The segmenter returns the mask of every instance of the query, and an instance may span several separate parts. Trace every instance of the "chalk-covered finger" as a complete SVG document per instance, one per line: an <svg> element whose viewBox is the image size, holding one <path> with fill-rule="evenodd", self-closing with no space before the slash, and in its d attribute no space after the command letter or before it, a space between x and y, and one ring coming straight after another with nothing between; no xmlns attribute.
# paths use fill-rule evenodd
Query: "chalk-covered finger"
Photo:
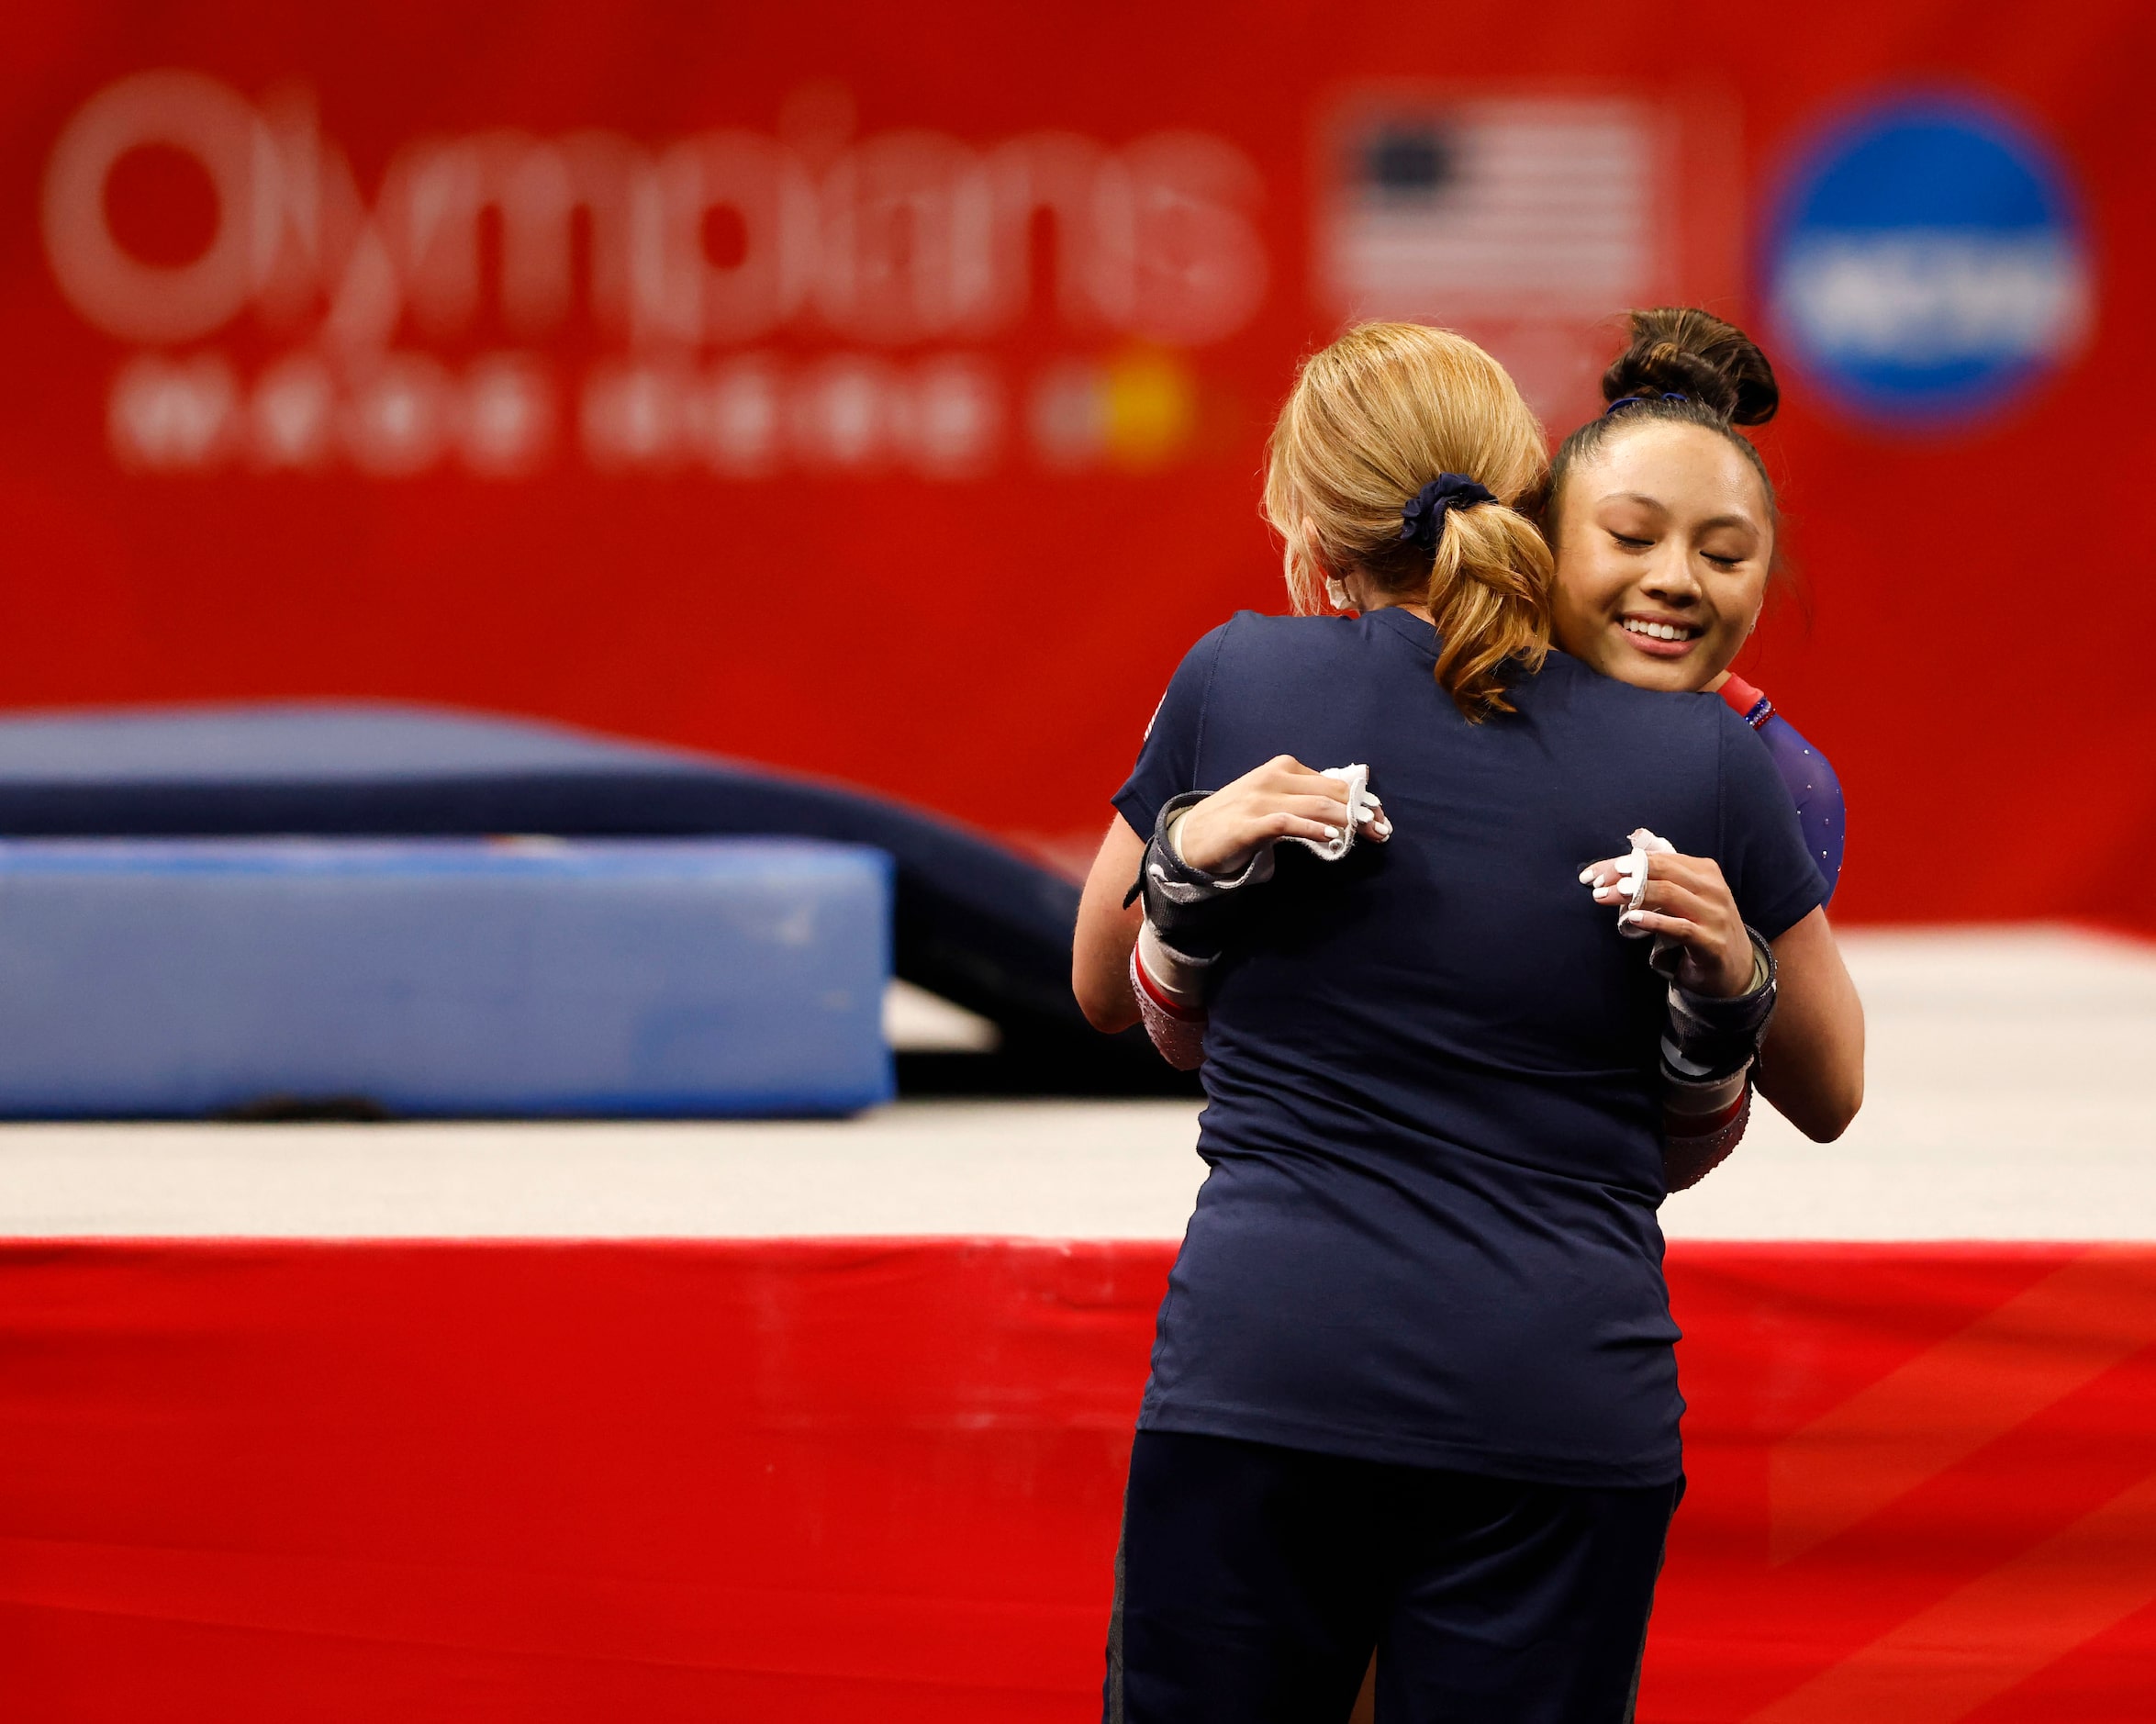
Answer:
<svg viewBox="0 0 2156 1724"><path fill-rule="evenodd" d="M1681 881L1656 877L1650 879L1635 902L1629 898L1625 884L1612 889L1607 900L1598 893L1598 901L1624 903L1626 912L1649 911L1678 916L1704 926L1712 922L1714 906L1702 895Z"/></svg>
<svg viewBox="0 0 2156 1724"><path fill-rule="evenodd" d="M1647 909L1626 909L1619 914L1618 921L1620 926L1643 930L1648 933L1669 935L1688 948L1712 944L1704 930L1681 917Z"/></svg>
<svg viewBox="0 0 2156 1724"><path fill-rule="evenodd" d="M1391 838L1392 828L1380 802L1375 797L1367 797L1357 809L1357 834L1370 841L1381 843Z"/></svg>
<svg viewBox="0 0 2156 1724"><path fill-rule="evenodd" d="M1598 902L1613 903L1622 901L1630 911L1643 908L1646 894L1654 878L1654 857L1648 853L1636 850L1625 856L1598 867L1598 872L1592 877L1594 884L1593 895Z"/></svg>

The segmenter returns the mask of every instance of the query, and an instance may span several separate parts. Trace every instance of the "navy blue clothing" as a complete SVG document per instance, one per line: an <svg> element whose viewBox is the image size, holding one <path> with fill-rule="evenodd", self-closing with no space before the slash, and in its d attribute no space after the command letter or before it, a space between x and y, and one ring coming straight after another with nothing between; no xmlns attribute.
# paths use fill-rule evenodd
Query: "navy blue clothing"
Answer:
<svg viewBox="0 0 2156 1724"><path fill-rule="evenodd" d="M1651 693L1607 679L1559 653L1512 691L1519 711L1469 725L1434 680L1435 631L1404 610L1351 618L1235 618L1198 643L1176 674L1116 806L1145 834L1169 796L1218 788L1282 752L1317 767L1366 762L1395 835L1329 865L1292 845L1212 985L1200 1153L1211 1164L1163 1304L1140 1427L1238 1438L1380 1461L1591 1486L1666 1484L1680 1476L1679 1400L1656 1210L1664 1194L1657 1047L1663 987L1576 877L1646 824L1686 853L1717 858L1747 923L1773 939L1818 904L1822 891L1780 779L1759 740L1718 697Z"/></svg>
<svg viewBox="0 0 2156 1724"><path fill-rule="evenodd" d="M1725 701L1742 715L1765 744L1796 810L1808 853L1824 878L1827 902L1838 886L1844 856L1846 821L1843 793L1831 764L1757 688L1731 676L1721 689Z"/></svg>
<svg viewBox="0 0 2156 1724"><path fill-rule="evenodd" d="M1141 1430L1134 1444L1103 1696L1105 1724L1292 1724L1346 1718L1375 1645L1378 1651L1377 1716L1391 1724L1622 1724L1628 1719L1666 1533L1682 1484L1603 1489L1533 1483L1451 1472L1392 1466L1219 1438Z"/></svg>
<svg viewBox="0 0 2156 1724"><path fill-rule="evenodd" d="M1830 901L1838 883L1844 855L1845 823L1843 792L1830 762L1804 738L1782 714L1774 711L1756 731L1771 756L1796 809L1808 853L1822 875L1826 890L1823 902Z"/></svg>

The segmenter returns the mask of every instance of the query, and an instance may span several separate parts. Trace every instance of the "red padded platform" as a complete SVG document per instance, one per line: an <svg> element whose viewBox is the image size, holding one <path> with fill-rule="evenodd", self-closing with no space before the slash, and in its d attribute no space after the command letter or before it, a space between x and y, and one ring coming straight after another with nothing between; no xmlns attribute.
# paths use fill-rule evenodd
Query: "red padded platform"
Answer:
<svg viewBox="0 0 2156 1724"><path fill-rule="evenodd" d="M1093 1718L1123 1467L1168 1247L996 1242L409 1244L154 1242L16 1245L0 1249L0 1655L11 1717L30 1720L523 1720L1067 1721ZM1673 1247L1692 1477L1662 1589L1641 1717L1657 1721L2146 1720L2156 1688L2156 1248Z"/></svg>

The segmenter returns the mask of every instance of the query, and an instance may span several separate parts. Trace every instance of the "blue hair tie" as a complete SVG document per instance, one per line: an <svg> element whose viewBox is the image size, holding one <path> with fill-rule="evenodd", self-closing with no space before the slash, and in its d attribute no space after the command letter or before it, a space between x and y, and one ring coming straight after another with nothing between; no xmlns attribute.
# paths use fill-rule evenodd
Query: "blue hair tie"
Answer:
<svg viewBox="0 0 2156 1724"><path fill-rule="evenodd" d="M1646 404L1656 397L1636 395L1624 397L1611 402L1605 410L1605 417L1614 414L1625 408ZM1685 402L1692 398L1681 393L1663 392L1659 397L1662 401L1676 402Z"/></svg>
<svg viewBox="0 0 2156 1724"><path fill-rule="evenodd" d="M1427 484L1402 508L1400 540L1413 542L1424 551L1434 554L1448 511L1498 501L1494 494L1478 482L1463 475L1446 473Z"/></svg>

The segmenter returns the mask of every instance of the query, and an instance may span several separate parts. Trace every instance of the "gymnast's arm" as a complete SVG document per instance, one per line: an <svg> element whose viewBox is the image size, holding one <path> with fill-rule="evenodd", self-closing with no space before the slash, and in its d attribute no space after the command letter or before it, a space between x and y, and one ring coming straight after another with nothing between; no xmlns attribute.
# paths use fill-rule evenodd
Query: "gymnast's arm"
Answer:
<svg viewBox="0 0 2156 1724"><path fill-rule="evenodd" d="M1139 1008L1129 981L1129 964L1144 913L1138 902L1123 902L1138 872L1146 843L1119 813L1112 818L1084 886L1074 938L1073 989L1083 1013L1095 1029L1115 1034L1139 1021Z"/></svg>
<svg viewBox="0 0 2156 1724"><path fill-rule="evenodd" d="M1280 754L1187 808L1174 841L1179 864L1205 875L1266 877L1256 868L1274 843L1286 837L1321 844L1337 838L1352 806L1347 784ZM1094 1027L1112 1034L1138 1021L1141 1010L1130 986L1129 966L1145 912L1138 902L1124 905L1149 843L1119 814L1112 823L1086 882L1074 938L1073 987L1082 1010ZM1391 831L1374 797L1363 803L1364 835L1381 844Z"/></svg>
<svg viewBox="0 0 2156 1724"><path fill-rule="evenodd" d="M1861 1004L1822 909L1815 908L1771 942L1777 975L1776 1002L1752 1075L1758 1088L1785 1118L1815 1142L1833 1141L1847 1128L1862 1102L1864 1035ZM1699 968L1699 980L1681 971L1675 980L1708 996L1735 997L1739 989L1732 979L1745 962L1742 916L1719 864L1711 858L1641 852L1648 884L1625 919L1642 930L1675 940ZM1629 888L1618 878L1625 858L1592 865L1582 876L1603 903L1626 904Z"/></svg>
<svg viewBox="0 0 2156 1724"><path fill-rule="evenodd" d="M1778 1008L1768 1031L1755 1074L1759 1089L1781 1113L1815 1142L1833 1141L1845 1130L1862 1103L1864 1025L1860 1001L1844 966L1823 908L1815 910L1773 943L1781 981ZM1798 815L1806 847L1834 894L1843 861L1846 822L1843 791L1831 764L1759 689L1731 677L1723 690L1724 698L1754 729L1767 746Z"/></svg>
<svg viewBox="0 0 2156 1724"><path fill-rule="evenodd" d="M1776 1006L1756 1067L1757 1088L1780 1113L1814 1142L1831 1142L1844 1132L1861 1106L1864 1088L1864 1021L1861 1002L1844 964L1823 909L1815 909L1772 943L1778 977Z"/></svg>

